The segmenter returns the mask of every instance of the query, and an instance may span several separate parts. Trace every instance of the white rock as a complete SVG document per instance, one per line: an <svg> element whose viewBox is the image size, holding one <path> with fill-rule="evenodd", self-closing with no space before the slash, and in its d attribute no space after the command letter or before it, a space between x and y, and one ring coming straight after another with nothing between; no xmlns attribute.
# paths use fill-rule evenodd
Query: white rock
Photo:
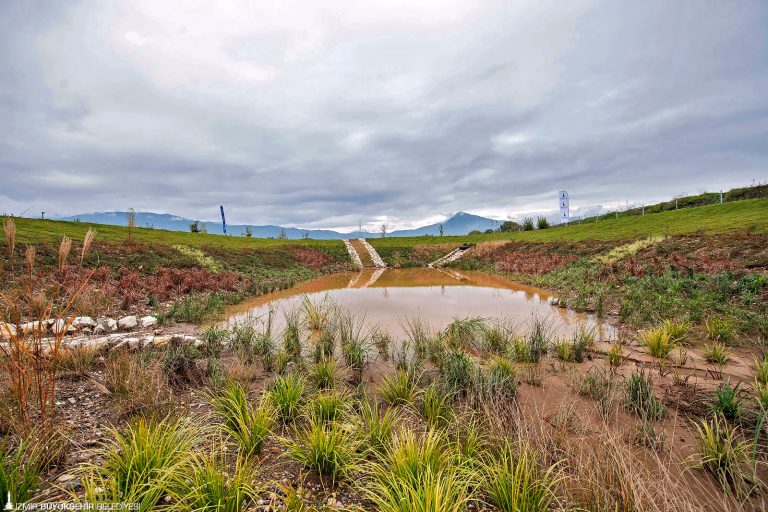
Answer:
<svg viewBox="0 0 768 512"><path fill-rule="evenodd" d="M41 325L39 321L35 321L29 322L19 325L21 329L24 334L32 334L33 332L41 330Z"/></svg>
<svg viewBox="0 0 768 512"><path fill-rule="evenodd" d="M67 324L64 319L59 319L54 321L54 322L51 326L51 331L56 334L59 334L64 332L69 329L70 326L67 326Z"/></svg>
<svg viewBox="0 0 768 512"><path fill-rule="evenodd" d="M76 328L76 329L89 328L95 327L96 323L91 317L87 316L83 316L81 317L76 317L72 323L72 326Z"/></svg>
<svg viewBox="0 0 768 512"><path fill-rule="evenodd" d="M151 327L156 326L158 321L156 317L152 316L145 316L140 319L140 324L142 328L147 328Z"/></svg>
<svg viewBox="0 0 768 512"><path fill-rule="evenodd" d="M164 335L162 336L155 336L153 339L152 344L155 346L162 346L167 344L170 343L173 338L173 336L169 335Z"/></svg>
<svg viewBox="0 0 768 512"><path fill-rule="evenodd" d="M16 335L16 327L12 324L5 323L0 321L0 339L8 340L12 337Z"/></svg>
<svg viewBox="0 0 768 512"><path fill-rule="evenodd" d="M130 337L125 339L126 344L127 343L128 347L130 350L134 350L138 349L141 345L141 341L139 338L135 337Z"/></svg>
<svg viewBox="0 0 768 512"><path fill-rule="evenodd" d="M124 329L131 329L135 328L138 324L137 318L133 315L129 315L119 319L117 323L119 328Z"/></svg>
<svg viewBox="0 0 768 512"><path fill-rule="evenodd" d="M99 324L94 328L93 333L98 335L99 334L103 334L107 332L107 331L106 327L102 324Z"/></svg>

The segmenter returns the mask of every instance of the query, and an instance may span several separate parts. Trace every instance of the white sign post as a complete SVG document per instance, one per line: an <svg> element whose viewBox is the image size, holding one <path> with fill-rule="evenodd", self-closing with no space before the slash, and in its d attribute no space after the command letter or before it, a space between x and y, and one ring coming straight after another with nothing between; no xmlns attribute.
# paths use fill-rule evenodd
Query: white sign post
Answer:
<svg viewBox="0 0 768 512"><path fill-rule="evenodd" d="M560 191L559 194L560 216L560 223L568 223L570 219L569 206L569 197L567 191Z"/></svg>

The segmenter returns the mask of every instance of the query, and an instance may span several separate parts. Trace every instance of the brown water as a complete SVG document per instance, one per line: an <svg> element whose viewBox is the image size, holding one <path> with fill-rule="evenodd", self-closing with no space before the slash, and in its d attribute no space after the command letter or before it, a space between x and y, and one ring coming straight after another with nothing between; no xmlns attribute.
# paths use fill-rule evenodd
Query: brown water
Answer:
<svg viewBox="0 0 768 512"><path fill-rule="evenodd" d="M371 327L375 326L396 336L402 335L406 318L420 317L436 329L445 328L453 319L478 316L491 319L500 318L523 324L534 316L549 318L554 329L561 335L570 335L581 326L598 330L598 339L606 340L614 338L614 329L591 316L552 306L548 302L550 295L546 291L497 276L480 272L420 268L416 269L368 269L358 273L339 273L304 282L292 288L260 296L229 308L227 314L229 324L241 322L249 318L264 323L273 309L273 329L283 329L282 309L300 308L304 295L317 304L326 299L365 315L365 323Z"/></svg>

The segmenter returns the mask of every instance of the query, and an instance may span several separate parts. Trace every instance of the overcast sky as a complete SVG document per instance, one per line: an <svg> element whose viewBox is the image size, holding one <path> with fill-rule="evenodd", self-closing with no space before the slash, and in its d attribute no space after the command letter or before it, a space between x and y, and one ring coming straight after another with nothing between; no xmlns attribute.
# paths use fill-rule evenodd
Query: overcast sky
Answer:
<svg viewBox="0 0 768 512"><path fill-rule="evenodd" d="M0 0L0 212L59 215L132 208L214 220L222 203L231 222L341 228L386 221L395 229L435 221L460 210L502 219L556 209L558 189L569 190L573 208L659 201L679 193L726 189L768 179L768 1L488 1L476 0L328 1L104 2Z"/></svg>

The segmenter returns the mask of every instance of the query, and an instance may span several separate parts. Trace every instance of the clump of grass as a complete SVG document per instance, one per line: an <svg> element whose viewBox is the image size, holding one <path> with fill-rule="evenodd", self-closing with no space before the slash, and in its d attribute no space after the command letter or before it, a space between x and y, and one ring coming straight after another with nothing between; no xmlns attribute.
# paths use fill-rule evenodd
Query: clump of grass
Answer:
<svg viewBox="0 0 768 512"><path fill-rule="evenodd" d="M41 482L44 470L44 465L39 452L30 439L23 438L14 445L10 438L0 439L0 506L4 511L9 494L12 503L25 503L31 499L34 491Z"/></svg>
<svg viewBox="0 0 768 512"><path fill-rule="evenodd" d="M690 330L690 323L683 321L677 321L668 319L663 322L662 327L668 334L672 343L677 344L684 344L689 330Z"/></svg>
<svg viewBox="0 0 768 512"><path fill-rule="evenodd" d="M305 382L301 376L293 374L289 374L284 376L277 376L269 391L269 397L271 402L274 407L278 417L284 424L295 420L299 415L304 398Z"/></svg>
<svg viewBox="0 0 768 512"><path fill-rule="evenodd" d="M205 379L205 372L201 368L197 366L196 360L200 357L199 351L192 346L180 344L174 344L165 351L162 358L162 367L169 384L175 388L185 388L189 386L202 384Z"/></svg>
<svg viewBox="0 0 768 512"><path fill-rule="evenodd" d="M319 332L314 343L314 347L313 358L316 363L322 360L322 359L334 357L336 341L336 334L333 326L328 326Z"/></svg>
<svg viewBox="0 0 768 512"><path fill-rule="evenodd" d="M394 376L384 376L379 391L383 399L390 405L405 405L413 403L416 397L417 381L418 380L416 374L402 369L398 369Z"/></svg>
<svg viewBox="0 0 768 512"><path fill-rule="evenodd" d="M453 417L453 411L452 406L453 394L449 392L444 392L437 384L431 384L425 388L421 396L420 413L428 428L433 429L442 428L448 425Z"/></svg>
<svg viewBox="0 0 768 512"><path fill-rule="evenodd" d="M659 359L666 359L673 347L674 343L670 335L663 326L639 332L639 343L644 346L650 355Z"/></svg>
<svg viewBox="0 0 768 512"><path fill-rule="evenodd" d="M766 353L762 360L756 359L753 364L753 368L755 375L756 381L762 384L768 384L768 353Z"/></svg>
<svg viewBox="0 0 768 512"><path fill-rule="evenodd" d="M343 370L338 364L336 360L332 357L325 357L312 365L309 370L310 379L318 389L328 389L335 388L337 384L343 377Z"/></svg>
<svg viewBox="0 0 768 512"><path fill-rule="evenodd" d="M83 481L86 503L115 503L119 502L138 503L141 510L153 510L180 474L187 474L191 466L193 449L200 438L199 429L188 421L168 418L155 422L137 417L123 430L112 430L110 440L99 451L98 463L94 462L87 466Z"/></svg>
<svg viewBox="0 0 768 512"><path fill-rule="evenodd" d="M179 322L202 323L205 319L218 316L223 313L226 304L223 294L218 292L212 292L208 293L201 293L188 295L173 302L167 313L167 318Z"/></svg>
<svg viewBox="0 0 768 512"><path fill-rule="evenodd" d="M623 353L622 348L620 343L613 343L610 350L608 352L608 361L610 369L614 372L620 367L623 361Z"/></svg>
<svg viewBox="0 0 768 512"><path fill-rule="evenodd" d="M564 362L582 362L588 346L594 343L594 333L589 330L579 329L572 339L562 338L556 339L553 343L553 347L557 358Z"/></svg>
<svg viewBox="0 0 768 512"><path fill-rule="evenodd" d="M738 419L741 414L741 400L738 394L740 383L733 387L730 384L730 382L724 382L716 389L711 406L711 411L717 415L722 415L725 419L733 421Z"/></svg>
<svg viewBox="0 0 768 512"><path fill-rule="evenodd" d="M426 511L457 512L466 510L470 497L469 487L472 481L468 474L455 467L455 456L451 450L447 449L449 445L446 435L438 431L430 431L420 437L409 430L399 434L391 443L381 461L371 466L372 481L367 487L367 493L376 506L377 510L396 512Z"/></svg>
<svg viewBox="0 0 768 512"><path fill-rule="evenodd" d="M78 346L74 348L60 350L56 358L57 371L60 375L81 378L88 376L96 364L98 352L95 348Z"/></svg>
<svg viewBox="0 0 768 512"><path fill-rule="evenodd" d="M633 372L627 381L626 388L626 399L625 404L628 410L648 421L655 421L661 419L665 412L664 406L654 393L650 376L639 372Z"/></svg>
<svg viewBox="0 0 768 512"><path fill-rule="evenodd" d="M229 332L225 329L217 325L211 325L203 332L202 337L203 343L202 348L206 355L216 358L220 357L224 345L227 341L229 337Z"/></svg>
<svg viewBox="0 0 768 512"><path fill-rule="evenodd" d="M282 439L289 457L306 467L315 470L321 475L330 476L334 482L348 476L359 464L359 458L358 449L360 441L355 432L338 422L322 422L311 418L308 425L300 428L296 433L296 439Z"/></svg>
<svg viewBox="0 0 768 512"><path fill-rule="evenodd" d="M469 317L462 319L455 319L445 328L444 335L448 348L454 351L464 351L473 348L479 348L482 339L486 324L486 319L479 317Z"/></svg>
<svg viewBox="0 0 768 512"><path fill-rule="evenodd" d="M366 340L362 338L356 337L341 343L341 351L345 362L350 371L353 372L359 381L362 377L362 373L368 361L368 353L366 345Z"/></svg>
<svg viewBox="0 0 768 512"><path fill-rule="evenodd" d="M376 402L368 399L364 399L361 404L360 411L360 416L363 429L363 436L364 440L363 445L369 451L375 454L382 454L389 443L393 435L395 423L398 417L395 409L384 409Z"/></svg>
<svg viewBox="0 0 768 512"><path fill-rule="evenodd" d="M768 413L768 384L762 383L756 380L755 383L755 396L757 404L763 414Z"/></svg>
<svg viewBox="0 0 768 512"><path fill-rule="evenodd" d="M120 415L128 416L140 413L146 416L161 418L175 409L175 401L166 376L157 362L148 363L133 357L128 352L118 352L108 358L105 367L105 386L112 395L112 402Z"/></svg>
<svg viewBox="0 0 768 512"><path fill-rule="evenodd" d="M724 365L726 364L730 357L729 351L727 349L721 342L714 342L704 346L702 350L702 354L706 361L710 363L717 364L721 372Z"/></svg>
<svg viewBox="0 0 768 512"><path fill-rule="evenodd" d="M237 323L231 330L229 334L229 340L230 348L234 351L242 351L248 353L255 340L258 333L256 329L252 318L248 318L247 320Z"/></svg>
<svg viewBox="0 0 768 512"><path fill-rule="evenodd" d="M300 311L296 309L292 309L283 311L286 326L282 334L283 342L283 348L285 352L295 359L299 359L302 353L301 334L301 318Z"/></svg>
<svg viewBox="0 0 768 512"><path fill-rule="evenodd" d="M391 336L387 333L380 330L376 330L372 335L372 341L380 357L385 361L389 359L390 345L391 347L392 340Z"/></svg>
<svg viewBox="0 0 768 512"><path fill-rule="evenodd" d="M175 474L174 481L169 495L178 509L199 511L208 510L215 510L221 512L237 512L247 509L250 504L254 502L262 490L254 484L252 472L245 457L238 457L235 462L234 467L230 468L224 455L219 451L204 455L195 454L189 471L182 474Z"/></svg>
<svg viewBox="0 0 768 512"><path fill-rule="evenodd" d="M517 366L509 358L497 355L490 358L486 364L486 376L484 384L485 392L486 396L493 399L510 399L515 397L517 393Z"/></svg>
<svg viewBox="0 0 768 512"><path fill-rule="evenodd" d="M477 368L473 358L464 352L447 351L440 367L441 374L447 388L456 393L461 394L465 394L471 387Z"/></svg>
<svg viewBox="0 0 768 512"><path fill-rule="evenodd" d="M246 390L238 382L230 382L216 395L212 397L211 402L215 410L224 421L224 430L236 440L240 449L246 457L260 453L274 423L274 412L268 401L263 399L257 410L253 408L249 401Z"/></svg>
<svg viewBox="0 0 768 512"><path fill-rule="evenodd" d="M546 355L552 331L551 323L546 319L534 315L531 320L531 327L526 339L527 345L525 354L527 362L537 363L542 356Z"/></svg>
<svg viewBox="0 0 768 512"><path fill-rule="evenodd" d="M506 352L514 336L513 329L503 321L497 321L485 326L482 332L482 349L491 354L502 354Z"/></svg>
<svg viewBox="0 0 768 512"><path fill-rule="evenodd" d="M331 390L322 392L313 397L309 404L309 413L311 420L319 422L327 422L336 421L342 418L343 414L349 409L349 395L335 390Z"/></svg>
<svg viewBox="0 0 768 512"><path fill-rule="evenodd" d="M573 347L570 341L566 338L560 338L553 341L553 346L556 357L562 361L567 362L571 361L573 356Z"/></svg>
<svg viewBox="0 0 768 512"><path fill-rule="evenodd" d="M302 307L304 315L304 322L307 328L314 332L319 332L325 329L330 320L331 306L328 298L326 295L321 302L317 303L312 302L306 294L302 299Z"/></svg>
<svg viewBox="0 0 768 512"><path fill-rule="evenodd" d="M693 460L693 466L705 469L714 476L724 490L734 489L738 493L745 491L746 483L750 481L753 473L750 469L750 443L740 438L736 428L729 425L727 421L716 416L710 420L702 419L696 426L700 450L697 460Z"/></svg>
<svg viewBox="0 0 768 512"><path fill-rule="evenodd" d="M704 321L704 326L707 336L710 340L724 342L731 341L735 333L735 329L732 322L728 318L722 317L709 317Z"/></svg>
<svg viewBox="0 0 768 512"><path fill-rule="evenodd" d="M491 502L501 511L510 512L524 511L533 512L546 512L557 501L556 488L562 478L560 468L557 463L547 467L541 460L540 456L525 441L519 441L516 447L506 441L497 457L487 457L483 465L482 472L483 489L487 492Z"/></svg>

